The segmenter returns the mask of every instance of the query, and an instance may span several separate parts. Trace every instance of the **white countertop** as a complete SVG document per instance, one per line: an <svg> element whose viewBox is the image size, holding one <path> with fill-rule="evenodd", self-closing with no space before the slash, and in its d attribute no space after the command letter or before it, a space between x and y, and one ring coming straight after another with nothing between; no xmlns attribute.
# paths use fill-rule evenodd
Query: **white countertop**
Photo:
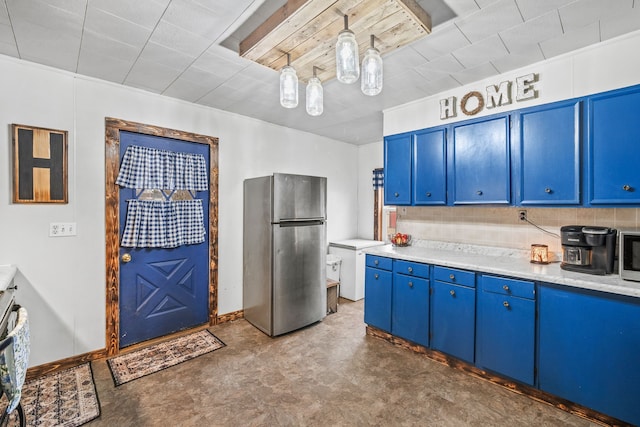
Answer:
<svg viewBox="0 0 640 427"><path fill-rule="evenodd" d="M12 265L0 265L0 291L5 290L11 283L16 274L17 270L16 266Z"/></svg>
<svg viewBox="0 0 640 427"><path fill-rule="evenodd" d="M392 258L495 274L543 282L558 284L580 288L636 297L640 297L640 282L636 282L623 280L616 274L601 276L562 270L559 261L545 265L531 263L528 258L529 251L440 242L422 241L415 241L412 246L404 247L395 247L391 245L379 246L365 249L366 253Z"/></svg>
<svg viewBox="0 0 640 427"><path fill-rule="evenodd" d="M354 238L355 239L350 239L338 241L330 242L328 246L350 249L358 250L370 247L383 245L386 244L382 241L362 239Z"/></svg>

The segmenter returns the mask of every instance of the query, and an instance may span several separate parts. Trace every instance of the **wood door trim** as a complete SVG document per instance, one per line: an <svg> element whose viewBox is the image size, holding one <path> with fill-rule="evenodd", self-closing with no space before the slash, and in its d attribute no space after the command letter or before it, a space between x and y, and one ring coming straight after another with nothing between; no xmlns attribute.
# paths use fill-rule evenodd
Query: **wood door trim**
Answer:
<svg viewBox="0 0 640 427"><path fill-rule="evenodd" d="M218 138L107 117L105 121L105 230L106 252L106 344L107 356L113 356L120 352L119 337L119 223L119 188L115 183L120 164L120 131L127 131L209 145L210 161L209 212L209 325L215 325L218 321L218 193Z"/></svg>

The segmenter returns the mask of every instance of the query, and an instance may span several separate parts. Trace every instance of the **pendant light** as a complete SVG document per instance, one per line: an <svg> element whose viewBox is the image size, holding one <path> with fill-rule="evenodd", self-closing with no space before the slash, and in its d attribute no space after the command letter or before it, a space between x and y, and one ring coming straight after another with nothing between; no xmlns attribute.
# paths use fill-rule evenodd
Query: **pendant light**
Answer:
<svg viewBox="0 0 640 427"><path fill-rule="evenodd" d="M314 65L313 70L313 77L309 79L306 89L306 110L309 115L314 116L320 116L323 112L323 88L320 79L316 75L316 68Z"/></svg>
<svg viewBox="0 0 640 427"><path fill-rule="evenodd" d="M379 50L374 47L374 35L370 35L370 46L366 51L362 63L361 90L366 95L373 96L377 95L381 92L383 85L383 62Z"/></svg>
<svg viewBox="0 0 640 427"><path fill-rule="evenodd" d="M360 72L359 68L358 47L355 35L352 31L348 29L348 16L344 14L344 30L340 31L336 45L336 71L338 81L348 84L354 83L359 77Z"/></svg>
<svg viewBox="0 0 640 427"><path fill-rule="evenodd" d="M280 102L283 107L288 108L295 108L298 104L298 78L295 69L290 64L290 54L287 53L287 65L281 69L280 76Z"/></svg>

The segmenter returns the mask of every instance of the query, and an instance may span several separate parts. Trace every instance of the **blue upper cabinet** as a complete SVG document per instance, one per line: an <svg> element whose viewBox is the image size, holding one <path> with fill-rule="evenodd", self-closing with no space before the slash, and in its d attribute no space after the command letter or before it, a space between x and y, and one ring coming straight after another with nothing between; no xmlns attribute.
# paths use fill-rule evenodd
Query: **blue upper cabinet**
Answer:
<svg viewBox="0 0 640 427"><path fill-rule="evenodd" d="M593 205L615 205L636 204L640 203L640 122L639 118L640 106L640 87L636 86L632 88L610 92L590 97L589 102L589 133L588 162L590 171L588 184L589 188L589 202Z"/></svg>
<svg viewBox="0 0 640 427"><path fill-rule="evenodd" d="M447 169L446 168L446 128L435 128L416 132L413 137L413 203L416 205L445 205L447 200L446 193L447 189L446 184Z"/></svg>
<svg viewBox="0 0 640 427"><path fill-rule="evenodd" d="M515 112L513 129L514 139L514 174L518 183L516 191L519 205L580 205L580 179L581 163L580 158L581 136L581 101L572 100L568 102L560 102Z"/></svg>
<svg viewBox="0 0 640 427"><path fill-rule="evenodd" d="M505 115L452 125L453 136L452 147L449 153L453 174L453 204L510 204L511 200L509 116Z"/></svg>
<svg viewBox="0 0 640 427"><path fill-rule="evenodd" d="M412 205L412 133L401 134L385 137L384 142L384 205Z"/></svg>

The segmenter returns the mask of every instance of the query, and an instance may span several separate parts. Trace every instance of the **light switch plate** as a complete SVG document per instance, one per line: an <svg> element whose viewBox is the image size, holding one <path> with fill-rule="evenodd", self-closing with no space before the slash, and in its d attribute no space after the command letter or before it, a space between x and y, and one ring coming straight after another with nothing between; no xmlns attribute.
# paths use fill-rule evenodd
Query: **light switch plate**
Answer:
<svg viewBox="0 0 640 427"><path fill-rule="evenodd" d="M77 233L76 226L76 222L68 223L59 223L50 223L49 236L52 237L60 237L75 236Z"/></svg>

